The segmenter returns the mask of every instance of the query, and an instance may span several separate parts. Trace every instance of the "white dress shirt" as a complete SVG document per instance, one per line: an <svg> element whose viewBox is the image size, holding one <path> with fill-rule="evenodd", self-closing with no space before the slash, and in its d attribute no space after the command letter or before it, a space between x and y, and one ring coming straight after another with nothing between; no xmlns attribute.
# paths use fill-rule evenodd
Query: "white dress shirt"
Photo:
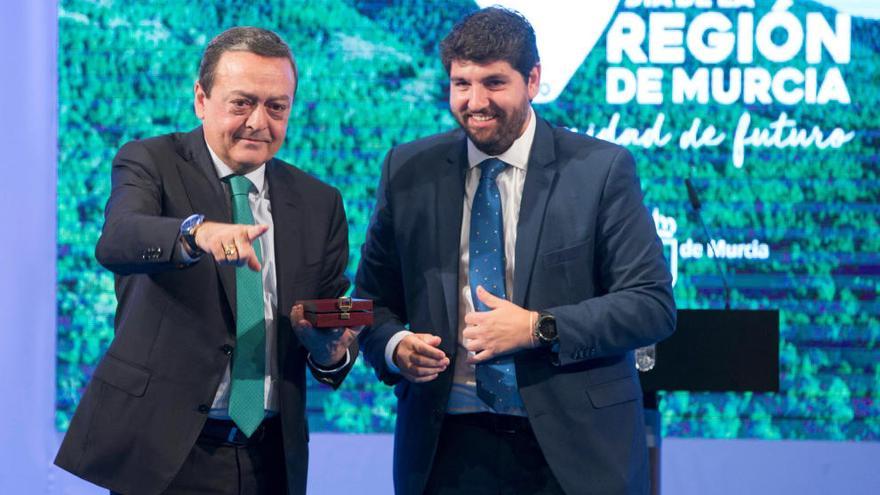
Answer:
<svg viewBox="0 0 880 495"><path fill-rule="evenodd" d="M481 171L478 166L481 162L492 157L480 151L468 138L467 142L468 168L466 179L460 240L458 339L453 376L453 385L447 408L449 414L484 412L494 412L476 396L475 366L466 362L468 352L465 348L462 333L466 326L464 320L466 314L475 311L469 281L469 245L471 206L480 179ZM523 134L502 154L495 156L509 165L498 176L496 180L501 198L506 266L505 271L506 297L510 301L513 296L516 236L522 193L526 175L529 157L534 139L536 124L535 112L530 107L528 125ZM391 371L400 372L393 362L393 354L398 344L411 331L401 331L394 335L386 345L385 354L386 363ZM526 415L525 410L512 412L522 416Z"/></svg>

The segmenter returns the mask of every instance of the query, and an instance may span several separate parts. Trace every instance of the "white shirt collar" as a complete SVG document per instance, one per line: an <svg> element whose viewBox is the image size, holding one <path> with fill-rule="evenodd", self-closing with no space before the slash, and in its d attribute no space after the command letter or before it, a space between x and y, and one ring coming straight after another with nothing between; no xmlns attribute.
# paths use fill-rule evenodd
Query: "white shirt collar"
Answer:
<svg viewBox="0 0 880 495"><path fill-rule="evenodd" d="M533 109L529 105L529 121L526 129L520 137L516 139L512 145L501 154L496 156L499 159L510 165L523 170L527 170L528 161L534 138L536 126L536 117ZM473 168L483 161L491 157L478 149L468 137L467 142L467 150L469 167Z"/></svg>
<svg viewBox="0 0 880 495"><path fill-rule="evenodd" d="M221 180L236 173L226 164L219 157L212 149L206 140L205 142L212 159L215 170L218 176ZM265 162L253 171L245 175L254 185L257 191L262 193L265 185Z"/></svg>

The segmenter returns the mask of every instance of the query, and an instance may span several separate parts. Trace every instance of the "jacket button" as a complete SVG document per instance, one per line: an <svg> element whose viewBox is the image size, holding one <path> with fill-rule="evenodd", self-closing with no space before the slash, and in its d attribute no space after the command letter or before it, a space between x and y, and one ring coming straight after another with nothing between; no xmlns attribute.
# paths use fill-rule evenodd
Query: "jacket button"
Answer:
<svg viewBox="0 0 880 495"><path fill-rule="evenodd" d="M200 404L197 409L199 413L207 414L210 410L210 408L209 406L204 404Z"/></svg>
<svg viewBox="0 0 880 495"><path fill-rule="evenodd" d="M231 345L227 344L225 344L220 348L222 352L226 355L231 355L234 349Z"/></svg>

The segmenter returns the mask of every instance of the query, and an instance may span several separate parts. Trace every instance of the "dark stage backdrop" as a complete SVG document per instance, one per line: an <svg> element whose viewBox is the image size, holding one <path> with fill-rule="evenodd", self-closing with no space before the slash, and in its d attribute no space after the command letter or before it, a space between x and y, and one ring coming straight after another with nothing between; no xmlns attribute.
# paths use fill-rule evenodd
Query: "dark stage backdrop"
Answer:
<svg viewBox="0 0 880 495"><path fill-rule="evenodd" d="M680 308L722 308L722 285L713 257L723 258L728 267L734 309L778 308L781 316L781 391L777 394L666 393L660 396L666 435L685 437L880 440L880 305L880 218L878 164L880 21L853 16L813 2L767 1L603 1L591 2L506 2L521 7L537 28L544 64L544 83L535 111L550 122L626 145L636 157L647 204L664 243L675 278L675 295ZM349 216L352 278L368 222L383 155L393 145L455 127L446 105L446 76L436 51L440 39L462 15L478 7L473 1L267 0L251 4L226 0L102 1L60 0L58 23L58 317L56 426L64 431L85 385L113 335L113 277L97 264L92 253L102 224L113 154L126 141L198 126L192 110L192 87L202 49L213 36L231 25L257 25L277 31L289 42L298 60L301 78L286 143L278 155L341 189ZM338 394L311 382L309 416L313 431L392 432L395 414L394 396L360 361ZM689 207L683 179L691 177L704 202L704 217L715 233L707 239Z"/></svg>

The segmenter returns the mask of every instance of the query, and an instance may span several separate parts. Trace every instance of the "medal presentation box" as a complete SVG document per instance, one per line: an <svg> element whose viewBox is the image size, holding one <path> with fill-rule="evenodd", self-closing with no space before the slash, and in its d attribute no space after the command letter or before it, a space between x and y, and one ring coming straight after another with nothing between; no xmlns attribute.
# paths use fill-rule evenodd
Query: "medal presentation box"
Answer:
<svg viewBox="0 0 880 495"><path fill-rule="evenodd" d="M345 297L330 299L319 299L298 301L294 304L303 304L304 318L316 328L324 328L353 327L361 325L371 325L373 321L373 302L369 300Z"/></svg>

